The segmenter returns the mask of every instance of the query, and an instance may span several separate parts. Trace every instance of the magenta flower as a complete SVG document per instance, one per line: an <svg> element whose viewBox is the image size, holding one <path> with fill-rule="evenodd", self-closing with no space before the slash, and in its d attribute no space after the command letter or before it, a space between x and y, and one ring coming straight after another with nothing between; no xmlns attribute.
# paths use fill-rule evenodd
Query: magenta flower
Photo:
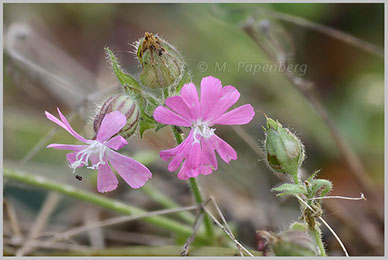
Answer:
<svg viewBox="0 0 388 260"><path fill-rule="evenodd" d="M241 106L226 113L229 108L235 104L240 97L240 93L232 86L227 86L223 87L219 79L212 77L204 77L201 82L201 96L199 100L196 88L193 83L186 84L182 89L181 96L174 96L166 99L165 105L169 107L160 106L155 110L154 115L155 120L160 123L188 127L192 127L188 136L179 146L172 149L161 151L160 154L161 158L166 161L173 158L168 166L168 170L172 172L179 168L182 162L182 166L178 174L178 178L185 179L198 176L200 174L208 175L217 169L217 161L215 151L217 151L221 158L228 163L232 160L236 160L237 156L236 152L231 146L216 135L215 130L212 126L217 124L224 125L239 125L249 123L253 118L255 113L253 107L249 104Z"/></svg>
<svg viewBox="0 0 388 260"><path fill-rule="evenodd" d="M111 191L117 188L118 181L109 164L110 163L120 176L133 188L138 188L144 185L146 181L152 177L151 172L142 164L128 157L122 155L114 151L119 149L126 145L127 141L121 136L114 136L126 125L126 117L120 111L115 111L108 114L103 118L101 125L96 136L96 140L88 140L81 136L73 130L67 120L58 108L58 111L61 121L48 112L45 112L47 118L63 128L77 139L85 143L84 145L49 144L47 148L61 149L75 151L67 154L67 158L73 171L79 167L85 166L91 169L98 169L97 182L97 190L102 193ZM89 159L93 163L89 167Z"/></svg>

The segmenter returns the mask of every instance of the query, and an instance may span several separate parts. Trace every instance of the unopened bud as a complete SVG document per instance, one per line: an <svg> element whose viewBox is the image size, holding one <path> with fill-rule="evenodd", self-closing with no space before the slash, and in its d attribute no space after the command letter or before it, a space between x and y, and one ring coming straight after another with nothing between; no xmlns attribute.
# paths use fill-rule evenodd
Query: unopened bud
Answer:
<svg viewBox="0 0 388 260"><path fill-rule="evenodd" d="M286 231L280 235L280 239L275 243L272 249L276 256L315 256L318 254L318 250L316 244L311 236L305 232L299 231Z"/></svg>
<svg viewBox="0 0 388 260"><path fill-rule="evenodd" d="M270 255L272 251L272 248L274 245L278 240L279 239L277 235L271 232L265 231L256 231L256 240L257 250L263 254L265 256Z"/></svg>
<svg viewBox="0 0 388 260"><path fill-rule="evenodd" d="M152 88L166 88L170 86L175 86L179 81L183 75L185 67L185 64L182 57L174 47L166 41L153 34L146 32L144 38L141 39L138 45L137 54L139 60L142 66L142 72L140 75L140 80L143 85Z"/></svg>
<svg viewBox="0 0 388 260"><path fill-rule="evenodd" d="M300 140L292 133L288 129L283 127L280 123L270 118L267 118L266 140L265 141L266 157L268 164L270 168L277 172L291 174L295 181L297 179L298 171L304 159L304 148Z"/></svg>
<svg viewBox="0 0 388 260"><path fill-rule="evenodd" d="M138 124L139 118L139 111L138 107L136 103L132 98L125 94L120 93L106 99L97 115L96 116L93 124L94 130L97 133L101 125L102 121L106 114L110 113L114 111L119 111L126 116L127 120L126 125L122 128L118 134L126 138L130 137L135 131Z"/></svg>

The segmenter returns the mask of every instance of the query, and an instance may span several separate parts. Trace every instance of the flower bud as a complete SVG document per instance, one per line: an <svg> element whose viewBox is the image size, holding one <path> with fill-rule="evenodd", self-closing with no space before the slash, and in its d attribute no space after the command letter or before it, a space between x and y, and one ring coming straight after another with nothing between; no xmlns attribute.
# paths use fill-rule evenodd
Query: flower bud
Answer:
<svg viewBox="0 0 388 260"><path fill-rule="evenodd" d="M134 132L138 124L139 118L139 109L135 101L129 96L125 94L120 93L106 99L98 113L95 118L93 123L94 131L97 133L101 125L102 121L106 114L110 113L114 111L119 111L126 116L127 120L126 125L122 128L118 134L126 138L130 137Z"/></svg>
<svg viewBox="0 0 388 260"><path fill-rule="evenodd" d="M272 248L273 251L276 256L316 256L318 253L317 246L313 239L310 235L305 232L299 231L286 231L280 235L279 239Z"/></svg>
<svg viewBox="0 0 388 260"><path fill-rule="evenodd" d="M166 41L150 33L146 32L144 38L141 39L137 47L137 55L142 67L142 72L140 75L140 80L143 85L152 88L166 88L170 86L175 86L179 81L183 75L185 67L185 64L182 57L176 49Z"/></svg>
<svg viewBox="0 0 388 260"><path fill-rule="evenodd" d="M265 231L256 231L256 240L257 250L263 254L265 256L270 255L272 251L272 248L277 241L278 241L279 237L275 234L271 232Z"/></svg>
<svg viewBox="0 0 388 260"><path fill-rule="evenodd" d="M292 133L288 129L283 127L280 123L270 118L267 118L267 124L265 145L267 162L270 168L276 172L285 173L291 174L295 181L298 177L298 171L304 159L304 148L300 140Z"/></svg>

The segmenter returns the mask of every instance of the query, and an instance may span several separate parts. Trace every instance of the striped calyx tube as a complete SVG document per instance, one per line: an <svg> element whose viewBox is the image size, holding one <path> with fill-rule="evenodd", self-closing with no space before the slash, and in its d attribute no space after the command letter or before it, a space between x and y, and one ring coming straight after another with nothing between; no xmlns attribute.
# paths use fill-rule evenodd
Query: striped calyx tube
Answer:
<svg viewBox="0 0 388 260"><path fill-rule="evenodd" d="M121 93L112 96L106 99L101 107L98 112L95 118L93 123L94 131L97 133L101 125L101 123L106 114L110 113L114 111L119 111L126 116L127 120L126 125L117 133L126 139L130 137L135 131L137 127L139 120L139 109L135 101L129 96L123 93Z"/></svg>

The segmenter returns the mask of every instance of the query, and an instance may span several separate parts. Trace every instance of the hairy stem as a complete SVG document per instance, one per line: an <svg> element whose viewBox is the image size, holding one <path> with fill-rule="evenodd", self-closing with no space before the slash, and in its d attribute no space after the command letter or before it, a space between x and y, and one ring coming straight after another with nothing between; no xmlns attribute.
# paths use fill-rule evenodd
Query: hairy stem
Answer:
<svg viewBox="0 0 388 260"><path fill-rule="evenodd" d="M316 242L318 247L319 247L320 252L320 256L327 256L325 250L322 239L321 235L321 231L320 231L319 227L315 227L317 228L310 230Z"/></svg>
<svg viewBox="0 0 388 260"><path fill-rule="evenodd" d="M69 185L59 184L39 176L36 176L18 171L4 168L3 172L5 178L28 184L34 186L58 192L75 198L84 201L88 202L125 215L142 214L147 212L140 209L105 197L81 190ZM172 231L185 236L190 236L192 232L192 228L188 226L161 216L155 216L144 217L144 221L155 225L156 226ZM204 242L208 240L208 236L202 233L197 234L197 238Z"/></svg>
<svg viewBox="0 0 388 260"><path fill-rule="evenodd" d="M299 177L298 172L291 174L292 177L295 184L300 184L300 181Z"/></svg>
<svg viewBox="0 0 388 260"><path fill-rule="evenodd" d="M203 197L201 193L199 185L196 179L195 178L191 178L190 177L189 182L194 198L197 203L203 203ZM214 242L214 234L211 221L208 215L206 213L204 216L204 223L205 229L209 242L212 243ZM179 146L183 141L182 136L180 132L176 126L172 126L172 130L176 141Z"/></svg>

